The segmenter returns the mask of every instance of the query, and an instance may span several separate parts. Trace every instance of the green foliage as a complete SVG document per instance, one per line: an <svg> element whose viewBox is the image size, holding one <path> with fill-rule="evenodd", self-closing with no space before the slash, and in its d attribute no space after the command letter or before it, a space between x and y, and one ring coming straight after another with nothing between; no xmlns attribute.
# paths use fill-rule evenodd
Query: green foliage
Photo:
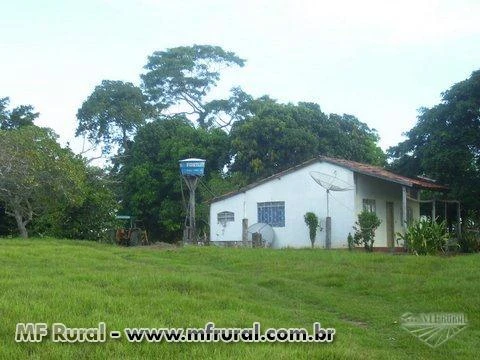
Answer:
<svg viewBox="0 0 480 360"><path fill-rule="evenodd" d="M4 205L4 215L15 219L17 230L24 237L28 236L29 231L35 235L97 240L104 236L105 230L110 230L117 202L101 169L86 166L84 161L67 148L62 148L56 141L56 135L50 130L29 125L6 131L0 129L0 175L0 204ZM3 234L11 234L11 227L1 228Z"/></svg>
<svg viewBox="0 0 480 360"><path fill-rule="evenodd" d="M10 98L6 97L4 98L0 98L0 130L10 130L17 129L23 126L29 126L33 125L33 121L39 116L39 113L34 112L33 106L29 105L22 105L8 111L9 99Z"/></svg>
<svg viewBox="0 0 480 360"><path fill-rule="evenodd" d="M3 204L0 204L0 237L8 237L17 236L18 232L18 228L15 219L5 213L5 208Z"/></svg>
<svg viewBox="0 0 480 360"><path fill-rule="evenodd" d="M312 158L320 154L379 165L383 165L385 158L383 152L377 145L378 137L374 131L354 117L349 115L325 115L317 104L308 103L290 104L280 104L267 97L251 101L250 110L253 115L234 123L231 130L232 154L236 159L229 170L243 174L251 181L268 176Z"/></svg>
<svg viewBox="0 0 480 360"><path fill-rule="evenodd" d="M480 234L479 230L476 230L466 229L462 232L462 236L460 240L460 244L459 244L462 252L468 253L475 252L480 252Z"/></svg>
<svg viewBox="0 0 480 360"><path fill-rule="evenodd" d="M355 231L353 238L356 245L363 245L366 251L373 252L373 246L375 235L376 229L381 225L381 221L376 214L377 213L364 210L358 216L358 220L356 221L354 229Z"/></svg>
<svg viewBox="0 0 480 360"><path fill-rule="evenodd" d="M316 214L312 212L307 212L304 216L304 220L309 229L309 235L311 243L312 248L314 247L315 239L317 231L319 224L319 220Z"/></svg>
<svg viewBox="0 0 480 360"><path fill-rule="evenodd" d="M216 196L218 196L234 191L238 190L248 184L246 177L240 173L234 173L228 172L226 173L217 171L210 174L209 173L207 185L209 190L207 190L207 194L205 194L205 198L209 200Z"/></svg>
<svg viewBox="0 0 480 360"><path fill-rule="evenodd" d="M406 234L397 233L399 240L403 240L405 245L409 252L418 255L434 255L440 252L445 252L450 236L444 221L437 223L436 221L422 220L416 220L407 229Z"/></svg>
<svg viewBox="0 0 480 360"><path fill-rule="evenodd" d="M355 243L354 238L350 232L347 237L347 241L348 247L349 250L353 250L355 246Z"/></svg>
<svg viewBox="0 0 480 360"><path fill-rule="evenodd" d="M150 106L147 104L146 99L139 88L128 82L104 80L101 84L96 87L92 93L77 112L78 126L76 130L76 135L86 135L89 140L95 144L103 143L103 152L108 153L113 145L120 145L124 152L128 145L128 139L140 126L144 124L146 119L152 115Z"/></svg>
<svg viewBox="0 0 480 360"><path fill-rule="evenodd" d="M214 115L236 113L250 97L238 89L232 89L232 96L227 100L219 100L207 101L206 97L216 85L220 78L219 68L234 66L243 66L245 61L232 52L225 51L220 46L199 45L171 48L164 51L157 51L148 57L148 62L145 68L147 72L141 75L143 87L151 102L155 103L158 109L165 113L171 113L170 109L174 107L189 110L182 112L174 111L176 115L196 115L195 122L204 128L210 127L215 120L220 120L219 125L224 126L229 124L230 120L225 121Z"/></svg>
<svg viewBox="0 0 480 360"><path fill-rule="evenodd" d="M451 187L451 196L460 200L464 209L480 209L480 147L480 70L477 70L467 79L456 84L442 94L442 102L431 108L421 108L416 125L406 133L407 139L396 146L389 149L388 154L393 161L392 168L408 176L415 176L423 173Z"/></svg>
<svg viewBox="0 0 480 360"><path fill-rule="evenodd" d="M58 202L49 208L49 211L40 214L38 218L33 221L32 228L32 233L71 239L105 241L110 239L111 233L115 228L115 211L117 204L114 194L111 188L110 183L102 169L94 167L85 167L84 170L86 174L85 180L82 186L82 197L81 202L69 203L71 202Z"/></svg>
<svg viewBox="0 0 480 360"><path fill-rule="evenodd" d="M462 233L460 241L461 250L466 253L473 252L480 252L480 216L478 211L471 210L467 213L463 222L463 226Z"/></svg>
<svg viewBox="0 0 480 360"><path fill-rule="evenodd" d="M23 126L16 129L6 131L0 129L0 175L0 200L5 206L5 213L15 218L19 231L23 237L28 237L26 226L34 217L47 212L59 203L67 203L74 204L82 202L82 185L85 176L82 161L69 150L62 148L56 141L56 136L51 130L32 126Z"/></svg>
<svg viewBox="0 0 480 360"><path fill-rule="evenodd" d="M228 150L229 146L228 135L220 129L208 129L196 128L185 117L154 121L141 128L135 137L132 146L118 174L118 178L122 183L123 187L121 191L122 203L125 212L144 221L148 230L152 237L164 241L173 241L180 240L186 214L182 196L182 186L184 190L184 195L188 197L188 191L179 174L179 160L186 158L197 157L206 159L205 177L201 182L208 182L210 177L219 174L229 159ZM205 193L200 185L197 194L197 222L201 227L208 223L208 204L204 203Z"/></svg>

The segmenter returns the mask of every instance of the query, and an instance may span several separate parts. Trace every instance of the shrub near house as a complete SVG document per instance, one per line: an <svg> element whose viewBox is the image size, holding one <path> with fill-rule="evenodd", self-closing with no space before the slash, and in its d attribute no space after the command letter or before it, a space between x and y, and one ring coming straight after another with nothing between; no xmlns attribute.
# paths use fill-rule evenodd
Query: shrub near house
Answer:
<svg viewBox="0 0 480 360"><path fill-rule="evenodd" d="M357 245L363 245L366 251L373 251L373 246L375 235L375 230L381 225L381 221L378 217L375 212L368 211L364 210L358 215L358 219L355 225L354 243Z"/></svg>
<svg viewBox="0 0 480 360"><path fill-rule="evenodd" d="M438 223L434 221L424 220L415 221L415 222L407 228L406 234L397 233L399 239L403 240L409 252L419 255L433 255L445 251L450 235L447 229L445 221Z"/></svg>

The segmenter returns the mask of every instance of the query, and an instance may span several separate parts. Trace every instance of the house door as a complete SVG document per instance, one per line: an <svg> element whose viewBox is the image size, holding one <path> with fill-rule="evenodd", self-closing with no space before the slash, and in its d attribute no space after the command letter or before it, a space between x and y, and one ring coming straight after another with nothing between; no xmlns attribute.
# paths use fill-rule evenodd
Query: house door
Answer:
<svg viewBox="0 0 480 360"><path fill-rule="evenodd" d="M387 241L387 246L390 247L394 247L394 206L393 202L386 202L386 219Z"/></svg>

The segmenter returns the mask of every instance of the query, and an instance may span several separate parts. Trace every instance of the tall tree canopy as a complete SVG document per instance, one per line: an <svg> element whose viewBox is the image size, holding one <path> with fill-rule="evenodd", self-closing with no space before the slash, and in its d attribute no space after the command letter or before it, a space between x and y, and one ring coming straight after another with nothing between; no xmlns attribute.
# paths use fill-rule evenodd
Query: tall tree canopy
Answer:
<svg viewBox="0 0 480 360"><path fill-rule="evenodd" d="M320 154L339 157L372 164L383 165L385 157L382 151L377 144L378 138L377 133L352 115L325 115L317 104L310 103L288 104L280 104L267 97L263 97L250 103L250 110L254 115L234 123L231 133L233 163L230 167L231 171L243 173L249 181L264 177L298 164Z"/></svg>
<svg viewBox="0 0 480 360"><path fill-rule="evenodd" d="M229 145L228 135L222 129L209 129L195 128L187 118L180 117L169 119L157 120L147 124L141 128L135 137L134 141L119 175L123 185L122 198L123 212L142 218L153 238L170 239L180 239L185 215L182 203L181 180L178 161L185 158L198 157L206 159L206 180L212 175L219 172L228 161Z"/></svg>
<svg viewBox="0 0 480 360"><path fill-rule="evenodd" d="M450 185L452 190L452 196L459 198L467 209L480 209L480 70L477 70L467 79L456 84L442 94L442 102L434 107L421 109L415 126L405 134L408 139L389 149L388 154L393 161L392 167L398 171L410 176L423 174L437 179L441 182Z"/></svg>
<svg viewBox="0 0 480 360"><path fill-rule="evenodd" d="M165 114L185 115L194 120L200 126L205 128L216 124L221 127L229 125L231 118L223 118L218 114L231 115L233 110L241 106L247 95L238 89L233 89L230 99L219 101L209 101L205 98L220 79L220 72L222 68L233 66L243 66L245 61L232 52L226 51L219 46L203 45L195 45L172 48L162 51L156 51L149 58L145 68L147 72L141 75L143 87L151 102L155 103L158 109Z"/></svg>
<svg viewBox="0 0 480 360"><path fill-rule="evenodd" d="M12 110L8 110L8 106L10 101L8 97L0 98L0 130L10 130L20 128L18 127L33 125L34 120L39 116L39 112L34 112L33 106L29 105L23 105L16 107Z"/></svg>
<svg viewBox="0 0 480 360"><path fill-rule="evenodd" d="M147 99L143 94L141 89L128 82L104 80L101 84L96 87L93 92L83 104L77 113L78 124L76 135L86 135L91 142L97 145L103 143L103 152L108 153L113 145L119 145L123 151L127 148L129 138L145 121L151 114L151 110L146 101Z"/></svg>

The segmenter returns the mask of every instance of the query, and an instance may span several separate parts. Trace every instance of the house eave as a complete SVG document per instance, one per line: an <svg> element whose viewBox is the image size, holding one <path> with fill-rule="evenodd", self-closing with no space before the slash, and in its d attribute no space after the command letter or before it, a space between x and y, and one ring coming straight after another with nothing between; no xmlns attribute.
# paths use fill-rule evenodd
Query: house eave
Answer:
<svg viewBox="0 0 480 360"><path fill-rule="evenodd" d="M448 187L432 183L422 180L411 179L391 172L382 168L374 166L341 159L334 158L323 156L319 156L275 174L247 185L239 189L214 198L210 202L211 204L243 193L256 187L275 179L279 179L288 174L317 162L327 162L331 164L345 168L355 173L356 173L394 183L411 188L416 188L437 191L447 191ZM389 176L385 176L374 171L388 172ZM362 170L360 167L370 167L371 171Z"/></svg>

